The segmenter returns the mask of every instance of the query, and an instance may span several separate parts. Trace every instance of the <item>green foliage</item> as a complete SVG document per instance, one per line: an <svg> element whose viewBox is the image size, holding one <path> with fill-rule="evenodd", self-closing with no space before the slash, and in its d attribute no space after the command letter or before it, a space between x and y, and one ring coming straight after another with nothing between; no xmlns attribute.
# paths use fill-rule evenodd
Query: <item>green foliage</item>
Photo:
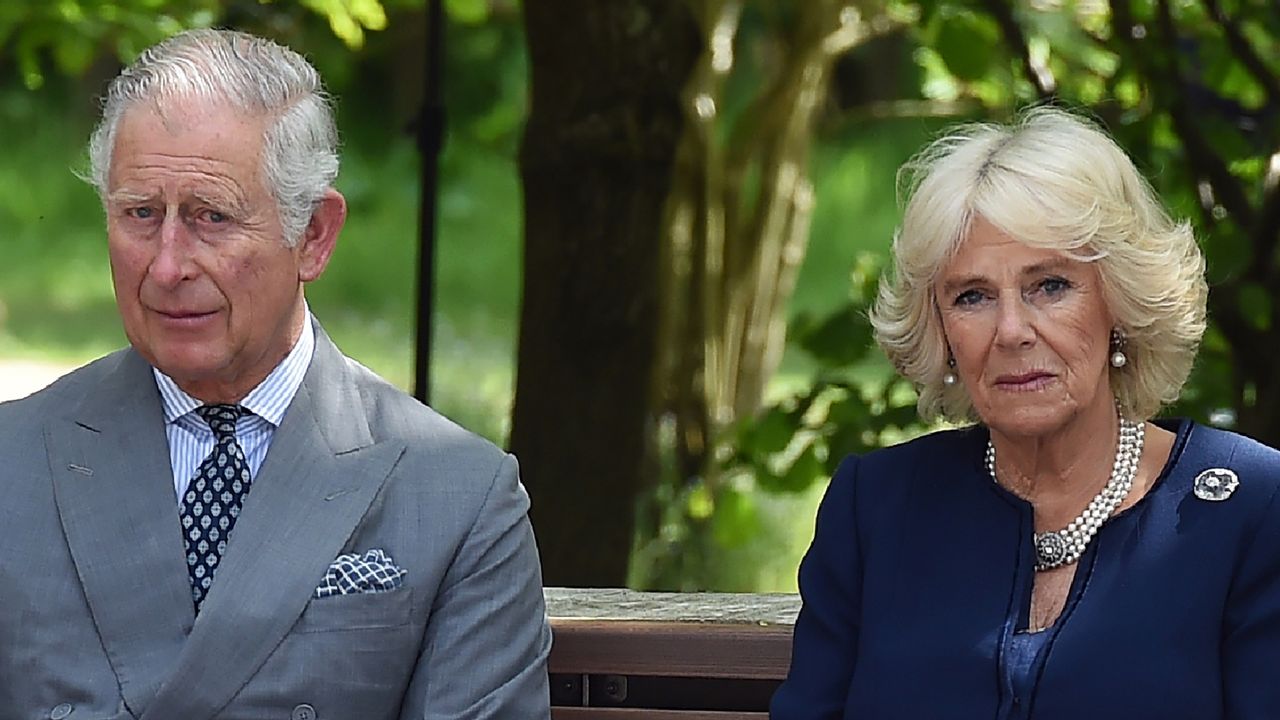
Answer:
<svg viewBox="0 0 1280 720"><path fill-rule="evenodd" d="M13 0L0 4L0 58L11 56L25 86L32 91L43 87L50 64L60 75L77 76L84 73L104 50L123 62L132 61L144 48L185 29L216 26L233 19L254 18L262 22L264 29L280 25L279 20L293 18L292 3L262 0ZM301 0L300 5L326 21L333 34L354 51L364 45L366 31L384 30L388 18L380 0ZM401 2L397 6L420 6L424 0Z"/></svg>
<svg viewBox="0 0 1280 720"><path fill-rule="evenodd" d="M35 90L45 83L45 58L51 59L57 70L65 75L79 75L87 69L102 47L106 46L122 58L131 58L144 47L185 28L210 26L220 18L219 3L214 0L115 0L107 2L81 2L77 0L7 0L0 10L0 50L14 58L17 69L26 87Z"/></svg>
<svg viewBox="0 0 1280 720"><path fill-rule="evenodd" d="M1115 0L1110 3L975 3L962 0L922 0L914 4L921 19L908 34L921 75L918 98L940 110L964 107L975 116L1005 119L1022 105L1059 100L1094 113L1120 141L1177 217L1191 219L1202 242L1211 283L1211 325L1183 397L1169 412L1238 427L1274 443L1280 440L1280 420L1264 409L1280 401L1262 394L1275 384L1274 363L1255 362L1258 347L1273 347L1279 339L1273 318L1280 298L1280 195L1275 154L1280 133L1280 21L1271 4L1259 1L1178 3L1170 0ZM789 344L813 361L813 375L804 388L783 398L741 428L729 469L753 475L758 488L783 494L803 490L832 470L844 454L863 452L923 429L914 416L913 391L877 358L866 319L876 271L861 259L847 304L818 314L800 313L792 323Z"/></svg>
<svg viewBox="0 0 1280 720"><path fill-rule="evenodd" d="M847 306L854 297L863 305L874 289L895 224L893 172L942 122L933 120L857 120L829 116L816 139L810 164L816 198L809 245L791 302L786 359L768 392L769 408L755 419L745 419L734 428L733 454L724 459L723 479L714 492L701 482L684 484L667 468L655 496L642 499L640 514L655 530L643 533L633 559L629 587L698 590L795 591L795 566L812 536L814 511L832 467L844 454L916 433L912 391L901 382L885 388L893 374L870 342L865 313ZM876 403L876 411L895 413L905 432L885 418L880 438L872 431L839 432L856 421L848 413L871 413L867 406L886 396L893 401ZM658 443L669 443L670 428L664 426ZM849 388L866 396L848 400ZM803 436L792 443L804 420ZM726 102L740 99L730 90ZM816 358L830 358L830 369Z"/></svg>
<svg viewBox="0 0 1280 720"><path fill-rule="evenodd" d="M1238 296L1239 310L1253 328L1260 332L1265 332L1270 329L1273 309L1273 301L1268 292L1262 285L1252 282L1245 282L1240 285Z"/></svg>
<svg viewBox="0 0 1280 720"><path fill-rule="evenodd" d="M990 18L967 8L946 4L934 15L922 34L922 40L938 54L946 68L955 79L962 82L975 82L985 79L1000 55L999 30Z"/></svg>
<svg viewBox="0 0 1280 720"><path fill-rule="evenodd" d="M756 419L743 423L737 436L736 453L730 464L734 471L750 474L760 489L774 493L795 493L805 491L830 476L842 458L850 454L859 454L924 430L916 415L914 389L892 373L878 353L866 311L883 268L883 255L864 253L858 257L851 278L852 292L848 304L822 317L801 313L790 326L790 341L812 358L819 372L808 387L769 407Z"/></svg>
<svg viewBox="0 0 1280 720"><path fill-rule="evenodd" d="M302 4L326 18L334 34L350 47L354 49L360 48L365 42L365 30L384 30L388 21L380 0L302 0Z"/></svg>
<svg viewBox="0 0 1280 720"><path fill-rule="evenodd" d="M490 12L489 3L485 0L445 0L446 11L453 20L462 24L477 25L484 23L489 18Z"/></svg>

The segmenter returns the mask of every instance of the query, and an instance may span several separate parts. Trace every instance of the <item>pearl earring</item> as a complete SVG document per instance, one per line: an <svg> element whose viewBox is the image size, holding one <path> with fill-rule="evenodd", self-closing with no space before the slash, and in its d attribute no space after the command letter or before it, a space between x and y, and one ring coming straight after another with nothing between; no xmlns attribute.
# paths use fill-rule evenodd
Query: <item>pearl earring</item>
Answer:
<svg viewBox="0 0 1280 720"><path fill-rule="evenodd" d="M943 377L943 384L948 387L954 386L959 381L954 371L955 365L954 357L949 356L947 363L949 369Z"/></svg>
<svg viewBox="0 0 1280 720"><path fill-rule="evenodd" d="M1115 369L1123 368L1129 360L1123 350L1126 340L1125 336L1117 329L1112 329L1110 340L1111 347L1110 364Z"/></svg>

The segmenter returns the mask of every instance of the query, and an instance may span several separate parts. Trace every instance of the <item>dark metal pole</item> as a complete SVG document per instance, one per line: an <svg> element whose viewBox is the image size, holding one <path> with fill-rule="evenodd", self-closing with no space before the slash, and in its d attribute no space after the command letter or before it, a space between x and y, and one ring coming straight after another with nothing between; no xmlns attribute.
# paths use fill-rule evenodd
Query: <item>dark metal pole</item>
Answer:
<svg viewBox="0 0 1280 720"><path fill-rule="evenodd" d="M441 85L444 37L443 0L427 0L426 23L426 50L423 105L416 123L416 138L420 155L421 191L419 226L419 248L413 395L424 403L430 402L430 370L434 308L436 216L439 155L442 151L445 126L445 113Z"/></svg>

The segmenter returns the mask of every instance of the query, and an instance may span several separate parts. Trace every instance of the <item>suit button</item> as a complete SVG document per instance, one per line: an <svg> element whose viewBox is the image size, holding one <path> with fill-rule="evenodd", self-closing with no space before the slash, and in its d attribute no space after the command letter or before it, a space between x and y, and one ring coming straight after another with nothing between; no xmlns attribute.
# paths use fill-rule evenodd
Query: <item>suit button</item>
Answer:
<svg viewBox="0 0 1280 720"><path fill-rule="evenodd" d="M52 720L64 720L72 714L74 708L72 704L68 703L60 703L53 708L50 712L49 717Z"/></svg>
<svg viewBox="0 0 1280 720"><path fill-rule="evenodd" d="M316 720L317 715L312 705L303 703L294 707L291 714L291 720Z"/></svg>

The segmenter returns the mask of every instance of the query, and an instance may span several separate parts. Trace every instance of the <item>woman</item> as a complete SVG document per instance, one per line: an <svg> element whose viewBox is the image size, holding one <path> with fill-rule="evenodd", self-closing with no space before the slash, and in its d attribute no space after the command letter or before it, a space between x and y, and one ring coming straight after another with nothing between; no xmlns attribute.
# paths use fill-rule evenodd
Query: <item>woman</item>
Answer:
<svg viewBox="0 0 1280 720"><path fill-rule="evenodd" d="M1280 719L1280 453L1237 435L1182 421L1150 421L1160 407L1178 397L1205 325L1204 263L1188 225L1172 222L1124 153L1099 128L1062 110L1036 107L1008 126L968 125L936 142L909 164L909 201L893 248L894 276L883 284L871 318L879 341L898 371L918 385L921 416L977 423L846 460L838 469L819 511L816 536L799 572L804 607L796 624L791 670L771 705L774 719L984 718Z"/></svg>

